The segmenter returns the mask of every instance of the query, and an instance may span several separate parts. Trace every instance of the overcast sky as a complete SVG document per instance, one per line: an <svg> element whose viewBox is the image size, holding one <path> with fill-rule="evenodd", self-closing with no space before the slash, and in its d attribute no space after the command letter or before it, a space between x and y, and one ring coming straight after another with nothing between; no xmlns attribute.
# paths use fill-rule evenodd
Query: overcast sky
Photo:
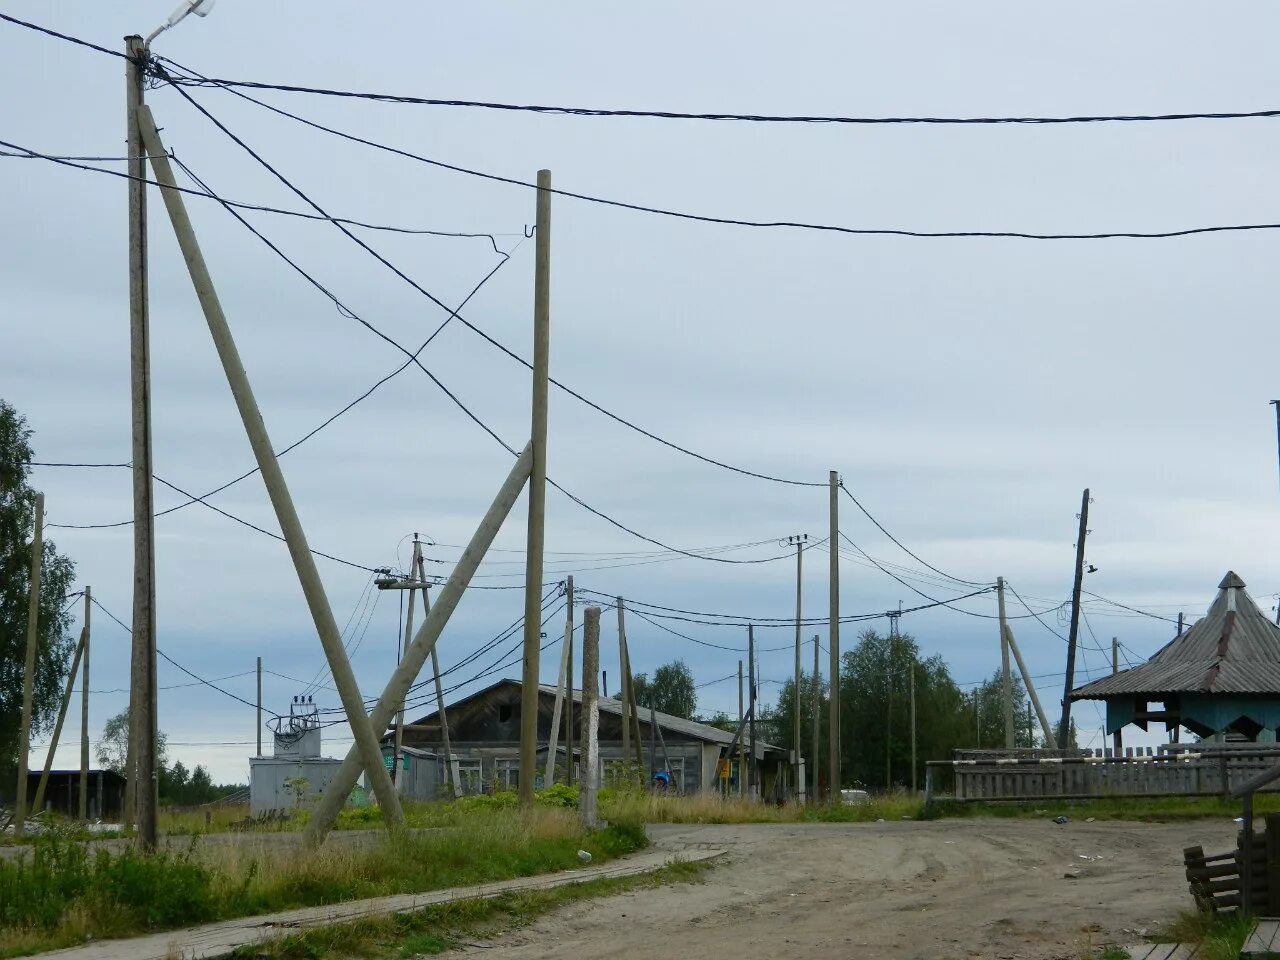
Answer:
<svg viewBox="0 0 1280 960"><path fill-rule="evenodd" d="M1053 241L871 237L701 224L555 197L552 236L552 374L596 402L673 441L747 468L822 483L831 468L893 534L931 564L970 581L1005 576L1040 611L1069 598L1080 490L1092 488L1089 590L1163 616L1202 613L1229 567L1268 609L1279 589L1274 377L1276 232L1262 231L1159 240ZM1076 4L1067 9L1022 3L766 4L263 4L222 0L208 19L191 18L156 41L155 50L209 76L447 98L599 107L785 114L976 116L1246 111L1280 107L1272 63L1280 10L1264 4ZM390 104L266 92L263 98L329 125L450 163L529 181L545 166L562 189L715 216L929 230L1117 231L1280 221L1272 186L1280 120L1033 126L808 126L560 116ZM2 159L0 394L29 418L39 461L123 462L130 458L125 182L36 160ZM313 547L370 566L407 564L412 530L432 538L430 573L447 573L511 459L420 372L410 368L281 462ZM189 92L333 215L419 228L490 233L511 256L463 315L525 357L532 352L533 192L415 163L310 130L219 90ZM197 504L156 520L158 645L181 664L252 701L254 657L265 659L267 709L280 709L324 663L286 548ZM553 390L548 473L580 497L643 534L684 549L765 541L725 558L775 557L788 533L827 534L827 490L784 486L729 473L655 444ZM291 443L401 363L399 352L341 313L214 202L187 202L276 448ZM152 193L150 245L155 471L186 490L208 491L253 466L251 453L160 201ZM579 586L674 607L787 618L794 613L794 562L736 564L632 555L655 549L548 492L548 581L573 571ZM47 153L120 156L125 136L122 61L0 23L0 138ZM253 213L250 220L365 320L415 348L447 315L327 224ZM219 780L246 780L254 712L160 662L160 725L187 766L203 761ZM455 322L422 354L426 366L515 447L528 436L529 373ZM303 204L170 88L147 92L168 147L221 195L298 210ZM360 236L444 302L456 304L500 259L487 240L361 232ZM394 662L400 598L389 593L360 615L369 573L319 560L338 623L353 619L352 660L365 696L377 696ZM0 9L114 48L168 16L170 0L9 2ZM131 518L129 471L36 468L51 524L108 523ZM925 652L942 654L962 684L987 676L1000 662L995 623L942 608L902 618ZM131 529L48 531L104 605L127 622L131 606ZM442 663L453 664L521 615L519 589L469 592L441 641ZM702 683L736 672L737 654L694 644L633 619L628 632L636 672L682 657ZM100 615L94 618L92 735L126 703L128 636ZM867 564L843 562L841 610L856 614L927 602ZM1092 603L1087 622L1104 648L1117 635L1137 659L1172 636L1172 624ZM1032 619L1014 629L1055 713L1066 647ZM841 530L877 558L922 570L841 498ZM279 529L257 476L212 499L234 515ZM806 554L805 615L826 615L826 553ZM493 553L477 584L520 584L520 553ZM672 622L673 628L716 644L745 645L745 630ZM700 689L700 708L736 710L735 682ZM524 548L523 498L496 542L505 551ZM762 653L763 678L785 679L791 653ZM908 582L939 600L969 591L912 575ZM606 613L603 662L616 685L615 621ZM760 630L762 648L787 645L792 630ZM75 716L59 763L74 764L79 736ZM1086 645L1083 678L1110 666ZM544 653L542 678L554 680L559 647ZM347 731L332 727L328 752L345 752ZM1098 711L1081 706L1080 725L1097 730ZM959 606L991 615L987 595ZM184 499L157 487L161 508Z"/></svg>

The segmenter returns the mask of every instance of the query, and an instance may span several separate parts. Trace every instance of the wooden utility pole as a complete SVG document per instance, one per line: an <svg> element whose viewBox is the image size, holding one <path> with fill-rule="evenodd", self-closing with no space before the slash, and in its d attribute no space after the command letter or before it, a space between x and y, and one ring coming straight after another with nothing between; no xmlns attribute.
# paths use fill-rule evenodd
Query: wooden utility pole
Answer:
<svg viewBox="0 0 1280 960"><path fill-rule="evenodd" d="M1112 637L1112 671L1113 675L1119 672L1119 645L1117 637ZM1118 757L1123 755L1123 742L1121 730L1117 729L1113 734L1113 752L1114 756Z"/></svg>
<svg viewBox="0 0 1280 960"><path fill-rule="evenodd" d="M750 718L749 725L749 756L748 795L754 799L758 798L758 781L756 723L757 683L756 679L754 638L753 627L748 624L748 694L749 698L748 713Z"/></svg>
<svg viewBox="0 0 1280 960"><path fill-rule="evenodd" d="M1006 622L1003 632L1008 647L1011 651L1023 679L1029 697L1040 723L1046 747L1050 749L1056 748L1057 742L1053 729L1040 701L1033 679L1022 656L1011 627Z"/></svg>
<svg viewBox="0 0 1280 960"><path fill-rule="evenodd" d="M841 772L841 716L839 610L839 544L838 499L839 477L833 469L829 474L829 697L828 802L836 803L840 802Z"/></svg>
<svg viewBox="0 0 1280 960"><path fill-rule="evenodd" d="M657 732L656 709L651 700L650 705L650 722L651 726L650 735L649 770L649 780L651 784L657 770L656 764L657 762Z"/></svg>
<svg viewBox="0 0 1280 960"><path fill-rule="evenodd" d="M360 756L389 830L398 831L404 828L404 817L397 793L383 762L378 736L370 720L299 517L192 226L168 156L149 108L142 104L137 113L144 144L157 180L188 270L292 560ZM145 800L138 791L139 835L154 841L154 816L149 826L142 822L143 812L153 815L154 791L148 791ZM309 828L309 837L328 829L318 807ZM154 756L138 755L139 777L144 778L155 773L147 764Z"/></svg>
<svg viewBox="0 0 1280 960"><path fill-rule="evenodd" d="M795 793L798 797L803 794L804 790L800 775L800 768L802 751L801 740L801 686L802 664L801 648L802 640L802 572L803 544L808 538L807 534L788 536L788 542L796 546L796 598L794 676L793 689L794 702L793 721L794 733L792 746L796 785Z"/></svg>
<svg viewBox="0 0 1280 960"><path fill-rule="evenodd" d="M24 835L27 803L28 758L33 707L34 679L37 661L40 587L42 569L44 494L39 492L35 495L33 534L31 546L25 661L21 721L19 736L18 769L13 822L15 837Z"/></svg>
<svg viewBox="0 0 1280 960"><path fill-rule="evenodd" d="M52 734L32 807L33 814L41 810L53 761L57 748L65 719L72 697L73 688L83 654L86 641L86 630L83 626L66 680L64 693L60 702L59 711Z"/></svg>
<svg viewBox="0 0 1280 960"><path fill-rule="evenodd" d="M569 651L566 675L565 732L566 750L566 784L571 787L574 782L574 732L573 728L574 714L574 635L575 631L574 620L575 615L574 580L572 575L567 575L566 580L566 609L567 625L566 642Z"/></svg>
<svg viewBox="0 0 1280 960"><path fill-rule="evenodd" d="M84 633L84 652L82 662L81 691L80 781L78 814L81 821L87 820L89 811L88 802L90 756L89 725L89 694L91 626L91 608L92 604L91 587L86 585L84 595L83 629Z"/></svg>
<svg viewBox="0 0 1280 960"><path fill-rule="evenodd" d="M1088 516L1091 493L1087 487L1083 492L1079 517L1071 616L1066 665L1065 682L1058 742L1065 750L1070 744L1071 692L1074 686L1074 675L1080 615L1080 605L1084 570L1085 544L1088 533Z"/></svg>
<svg viewBox="0 0 1280 960"><path fill-rule="evenodd" d="M1002 696L1005 731L1005 749L1012 750L1015 745L1015 736L1013 702L1013 691L1006 615L1004 577L997 577L997 589L1002 675Z"/></svg>
<svg viewBox="0 0 1280 960"><path fill-rule="evenodd" d="M133 785L133 803L139 848L153 851L157 843L156 686L154 555L154 523L149 326L149 299L146 186L146 151L139 124L139 114L143 107L145 45L139 36L126 37L126 103L128 171L128 256L130 296L130 344L134 561L133 572L132 639L130 702L130 739L132 766L126 771Z"/></svg>
<svg viewBox="0 0 1280 960"><path fill-rule="evenodd" d="M532 445L528 444L519 455L441 589L437 600L424 620L403 660L385 686L368 719L371 729L386 730L400 701L405 697L431 653L500 528L512 509L530 473L532 461ZM312 848L322 842L332 828L364 765L362 752L357 744L350 749L316 806L304 836L304 844Z"/></svg>
<svg viewBox="0 0 1280 960"><path fill-rule="evenodd" d="M528 509L521 721L519 802L526 807L534 803L538 735L539 663L541 636L541 608L545 531L545 504L547 463L550 300L551 174L546 169L538 171L536 205L533 365L532 369L531 436L533 463L528 486Z"/></svg>
<svg viewBox="0 0 1280 960"><path fill-rule="evenodd" d="M746 782L748 774L746 760L745 743L740 740L738 745L739 763L738 788L739 796L746 796ZM738 711L739 717L744 719L747 715L744 699L744 687L743 664L740 658L738 664Z"/></svg>
<svg viewBox="0 0 1280 960"><path fill-rule="evenodd" d="M911 790L914 795L917 790L917 735L915 681L916 663L913 655L909 671L910 723L911 745Z"/></svg>
<svg viewBox="0 0 1280 960"><path fill-rule="evenodd" d="M262 719L262 659L259 655L256 659L256 749L258 758L263 756L262 739L263 724Z"/></svg>
<svg viewBox="0 0 1280 960"><path fill-rule="evenodd" d="M819 638L816 634L813 639L814 651L812 685L812 749L811 754L812 760L810 802L817 803L819 799L820 765L820 717L821 711L820 690L819 653Z"/></svg>
<svg viewBox="0 0 1280 960"><path fill-rule="evenodd" d="M1177 616L1177 631L1175 638L1182 634L1184 627L1184 616L1183 612L1179 612ZM1277 623L1280 623L1280 612L1278 612L1277 619ZM1278 601L1278 611L1280 611L1280 601Z"/></svg>
<svg viewBox="0 0 1280 960"><path fill-rule="evenodd" d="M597 827L596 797L599 764L597 739L599 710L597 701L599 665L600 608L587 607L584 612L583 677L583 697L581 717L581 735L582 753L580 773L580 814L584 828L593 830Z"/></svg>

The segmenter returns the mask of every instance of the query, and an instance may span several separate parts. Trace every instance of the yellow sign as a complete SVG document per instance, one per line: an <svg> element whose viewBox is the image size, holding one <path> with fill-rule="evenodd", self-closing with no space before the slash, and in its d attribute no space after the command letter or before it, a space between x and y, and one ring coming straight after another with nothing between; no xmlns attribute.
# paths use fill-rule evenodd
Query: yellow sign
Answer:
<svg viewBox="0 0 1280 960"><path fill-rule="evenodd" d="M730 779L731 773L731 761L724 759L718 759L718 777L723 780L727 780Z"/></svg>

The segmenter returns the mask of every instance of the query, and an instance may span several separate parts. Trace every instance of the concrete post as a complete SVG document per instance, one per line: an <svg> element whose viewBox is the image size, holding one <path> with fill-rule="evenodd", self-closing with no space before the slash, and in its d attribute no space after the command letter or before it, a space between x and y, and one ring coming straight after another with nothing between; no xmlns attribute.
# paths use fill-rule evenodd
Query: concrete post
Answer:
<svg viewBox="0 0 1280 960"><path fill-rule="evenodd" d="M533 459L529 480L522 688L521 704L519 797L522 805L531 806L534 802L538 724L539 661L541 638L541 607L545 530L545 510L549 367L551 174L549 170L539 170L537 176L535 251L534 329L531 436Z"/></svg>
<svg viewBox="0 0 1280 960"><path fill-rule="evenodd" d="M1012 682L1010 666L1010 652L1007 640L1007 628L1004 583L1003 577L998 577L997 582L998 609L1002 673L1002 694L1006 750L1012 750L1015 745L1015 731L1014 727Z"/></svg>
<svg viewBox="0 0 1280 960"><path fill-rule="evenodd" d="M404 697L426 661L498 531L512 508L529 474L532 461L532 447L528 444L516 461L494 500L464 550L408 650L386 686L370 716L371 729L385 730L398 704ZM313 846L318 845L330 831L351 789L357 781L361 767L361 752L353 745L316 807L304 837L304 843Z"/></svg>
<svg viewBox="0 0 1280 960"><path fill-rule="evenodd" d="M31 550L25 660L25 669L23 675L21 725L19 732L18 768L13 822L15 837L24 835L27 800L28 759L33 708L33 688L37 661L40 585L42 568L44 495L37 492L34 507L34 526Z"/></svg>
<svg viewBox="0 0 1280 960"><path fill-rule="evenodd" d="M383 763L378 738L368 720L363 701L316 565L236 346L189 219L167 155L148 106L138 110L139 127L157 180L163 185L162 194L188 269L298 576L355 741L389 830L397 831L404 827L404 817L394 785Z"/></svg>
<svg viewBox="0 0 1280 960"><path fill-rule="evenodd" d="M839 607L840 600L839 585L839 548L838 498L839 474L834 470L829 472L829 658L829 697L828 802L836 803L840 802L841 772L841 717Z"/></svg>
<svg viewBox="0 0 1280 960"><path fill-rule="evenodd" d="M580 815L584 828L594 830L597 826L597 792L599 780L598 733L599 710L598 697L600 609L596 607L587 607L584 613L583 672L582 686L583 690L581 720Z"/></svg>
<svg viewBox="0 0 1280 960"><path fill-rule="evenodd" d="M92 604L91 587L86 586L84 596L83 628L84 632L84 653L82 661L81 694L80 788L79 793L79 820L86 821L89 813L88 804L90 753L89 726L89 695L91 627L91 608Z"/></svg>

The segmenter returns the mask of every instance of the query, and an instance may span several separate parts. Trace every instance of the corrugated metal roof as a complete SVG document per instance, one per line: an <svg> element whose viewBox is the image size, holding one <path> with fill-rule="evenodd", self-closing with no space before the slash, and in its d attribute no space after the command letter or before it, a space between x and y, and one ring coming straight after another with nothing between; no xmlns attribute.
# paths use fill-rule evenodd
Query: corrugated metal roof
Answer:
<svg viewBox="0 0 1280 960"><path fill-rule="evenodd" d="M1219 585L1219 593L1206 615L1156 653L1146 663L1078 687L1070 693L1071 699L1104 699L1111 696L1145 694L1157 700L1160 693L1280 694L1280 628L1263 613L1246 591L1244 583L1234 572L1228 572Z"/></svg>

